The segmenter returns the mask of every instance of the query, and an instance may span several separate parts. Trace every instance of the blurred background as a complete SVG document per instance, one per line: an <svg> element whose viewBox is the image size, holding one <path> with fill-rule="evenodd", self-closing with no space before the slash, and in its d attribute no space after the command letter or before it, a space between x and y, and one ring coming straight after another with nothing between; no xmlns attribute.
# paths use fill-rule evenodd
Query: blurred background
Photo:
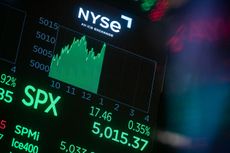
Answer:
<svg viewBox="0 0 230 153"><path fill-rule="evenodd" d="M149 17L152 22L164 23L167 33L165 41L168 51L168 59L166 75L163 93L161 99L158 122L158 141L159 143L158 152L167 153L165 152L174 153L230 153L230 19L229 12L230 8L229 1L219 0L160 0L155 3L154 9L150 10Z"/></svg>
<svg viewBox="0 0 230 153"><path fill-rule="evenodd" d="M157 134L156 140L157 142L157 153L230 153L230 0L112 0L98 0L108 3L121 9L124 9L147 20L157 27L161 27L157 32L157 36L162 35L156 38L156 34L147 31L149 43L155 43L156 48L161 48L167 55L167 60L164 85L163 85L161 97L158 109ZM14 0L7 0L13 2Z"/></svg>
<svg viewBox="0 0 230 153"><path fill-rule="evenodd" d="M133 0L130 4L134 2L138 5L125 5L132 7L130 9L152 22L163 27L162 34L164 38L159 38L158 45L162 45L167 52L168 58L164 85L160 102L159 107L157 139L158 143L157 152L160 153L230 153L230 3L226 0Z"/></svg>

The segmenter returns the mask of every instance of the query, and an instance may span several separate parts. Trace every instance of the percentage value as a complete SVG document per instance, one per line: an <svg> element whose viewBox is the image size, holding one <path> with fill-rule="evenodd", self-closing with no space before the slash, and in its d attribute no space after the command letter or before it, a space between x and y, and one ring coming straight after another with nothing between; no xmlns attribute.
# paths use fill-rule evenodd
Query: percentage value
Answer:
<svg viewBox="0 0 230 153"><path fill-rule="evenodd" d="M132 120L131 119L128 123L128 129L141 134L146 136L150 136L151 134L151 127L148 126L140 123L139 122L135 122Z"/></svg>
<svg viewBox="0 0 230 153"><path fill-rule="evenodd" d="M15 89L16 85L16 81L17 79L16 78L9 75L3 74L2 73L0 83L4 84L8 86L14 87Z"/></svg>

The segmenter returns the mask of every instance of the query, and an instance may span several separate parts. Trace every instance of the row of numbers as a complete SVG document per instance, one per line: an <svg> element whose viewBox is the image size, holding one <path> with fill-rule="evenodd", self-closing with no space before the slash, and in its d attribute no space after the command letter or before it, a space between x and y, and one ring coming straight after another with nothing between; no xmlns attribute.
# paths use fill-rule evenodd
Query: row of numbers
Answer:
<svg viewBox="0 0 230 153"><path fill-rule="evenodd" d="M65 141L61 141L60 146L60 150L61 150L67 153L89 153L88 149L87 151L87 149L74 144L70 144ZM93 152L89 152L91 153L95 153Z"/></svg>
<svg viewBox="0 0 230 153"><path fill-rule="evenodd" d="M91 106L91 110L89 114L91 116L92 116L96 118L100 118L106 121L111 122L112 120L112 112L105 111L100 108L93 106Z"/></svg>
<svg viewBox="0 0 230 153"><path fill-rule="evenodd" d="M56 89L59 90L63 88L66 92L67 93L71 95L75 96L79 90L78 90L74 87L67 85L63 85L59 82L54 80L51 80L51 84L50 85L51 87ZM104 100L105 99L101 97L96 99L97 100L92 99L94 98L93 94L90 93L85 91L81 91L83 92L78 92L81 94L81 98L84 100L91 102L94 101L94 102L97 101L100 106L104 106L105 105ZM116 103L114 104L113 105L113 110L117 112L119 112L121 108L121 104ZM130 117L134 117L136 114L136 110L132 109L129 109L129 113L128 111ZM150 120L150 119L149 115L145 115L143 119L145 122L149 122Z"/></svg>
<svg viewBox="0 0 230 153"><path fill-rule="evenodd" d="M94 122L93 127L91 132L95 135L99 136L99 138L104 138L121 144L125 145L134 149L140 150L141 151L145 150L149 143L149 141L145 139L140 138L136 136L131 136L130 134L123 131L121 131L117 129L113 129L113 128L108 126L104 128L103 128L101 123L97 122Z"/></svg>
<svg viewBox="0 0 230 153"><path fill-rule="evenodd" d="M54 48L54 46L56 43L56 35L57 31L59 28L60 27L59 24L43 17L40 17L38 21L38 24L47 29L48 28L55 31L51 33L55 33L56 34L51 34L44 32L40 29L36 30L35 33L35 38L37 41L36 45L35 43L34 45L33 43L32 52L37 55L46 57L47 59L47 64L37 59L31 59L29 64L30 66L31 67L37 70L47 73L50 71L50 60L53 56L53 50L49 49L46 48ZM45 42L46 44L47 45L43 46Z"/></svg>

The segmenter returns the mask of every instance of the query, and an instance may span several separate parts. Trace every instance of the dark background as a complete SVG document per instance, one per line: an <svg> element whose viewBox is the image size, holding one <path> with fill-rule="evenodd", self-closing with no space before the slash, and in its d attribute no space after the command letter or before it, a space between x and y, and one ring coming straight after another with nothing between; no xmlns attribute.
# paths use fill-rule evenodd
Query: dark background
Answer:
<svg viewBox="0 0 230 153"><path fill-rule="evenodd" d="M160 64L158 70L164 69L164 63L167 56L167 64L165 82L163 90L160 87L161 83L158 83L158 93L161 92L161 98L157 110L158 114L157 125L158 132L156 152L161 153L230 153L230 121L229 116L230 108L229 104L230 86L230 57L229 48L230 36L229 32L230 26L229 12L230 6L228 0L189 0L177 5L172 5L174 0L172 0L164 16L160 21L152 21L149 15L155 9L154 5L149 11L142 11L140 7L142 1L126 0L106 1L108 0L99 0L99 1L119 9L130 13L131 15L138 16L137 20L140 24L136 33L127 33L113 40L108 40L103 36L96 36L103 41L110 41L115 44L119 44L119 47L127 49L148 58L157 60ZM72 12L68 12L68 7L72 8L77 1L74 0L66 2L64 7L62 1L44 1L46 7L39 5L43 1L16 1L12 0L6 2L19 7L23 9L26 8L28 12L33 12L34 16L38 16L44 13L48 17L69 26L74 25L70 20ZM131 42L129 38L134 38ZM51 7L55 4L56 7Z"/></svg>

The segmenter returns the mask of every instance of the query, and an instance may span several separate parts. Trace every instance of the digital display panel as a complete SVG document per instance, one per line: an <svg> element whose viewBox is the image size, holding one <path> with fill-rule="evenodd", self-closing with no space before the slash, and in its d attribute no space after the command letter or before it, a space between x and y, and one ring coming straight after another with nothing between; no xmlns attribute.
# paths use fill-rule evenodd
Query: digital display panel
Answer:
<svg viewBox="0 0 230 153"><path fill-rule="evenodd" d="M0 152L9 153L27 152L32 153L114 153L140 152L147 153L153 152L158 102L163 82L165 58L164 51L155 46L161 35L154 34L155 26L149 22L129 12L98 1L77 1L65 0L57 1L51 0L49 1L1 1L0 6L0 126Z"/></svg>

